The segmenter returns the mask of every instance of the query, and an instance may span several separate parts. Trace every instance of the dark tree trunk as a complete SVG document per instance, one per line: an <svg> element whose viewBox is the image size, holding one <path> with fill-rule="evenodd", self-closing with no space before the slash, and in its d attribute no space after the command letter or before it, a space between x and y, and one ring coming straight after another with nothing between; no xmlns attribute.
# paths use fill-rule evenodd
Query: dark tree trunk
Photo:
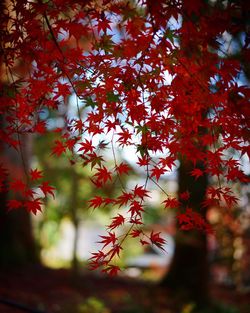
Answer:
<svg viewBox="0 0 250 313"><path fill-rule="evenodd" d="M22 208L8 213L7 211L6 204L8 199L8 195L5 191L0 191L0 266L9 266L32 263L38 260L37 256L32 232L30 214ZM22 157L13 149L8 148L0 141L0 162L8 171L11 178L22 178L24 174L24 167L28 168L29 159L31 152L31 136L26 136L19 139L22 141ZM5 21L1 16L5 8L9 5L9 1L0 1L0 29L4 31L9 31L8 26ZM2 92L8 87L8 78L5 74L5 69L2 63L0 63L1 73L2 75L0 79ZM0 129L4 129L5 125L4 123L3 112L1 112L0 119ZM4 62L4 57L1 56L0 62ZM1 44L0 41L1 48L3 48ZM13 82L11 82L11 83L13 87Z"/></svg>
<svg viewBox="0 0 250 313"><path fill-rule="evenodd" d="M35 246L31 229L31 224L30 217L29 213L22 209L18 209L18 210L7 213L6 208L6 203L7 195L2 193L0 196L1 205L0 218L0 266L5 266L22 265L34 263L38 261Z"/></svg>
<svg viewBox="0 0 250 313"><path fill-rule="evenodd" d="M170 288L181 296L183 296L185 301L194 301L199 306L206 305L209 299L208 286L208 274L207 251L207 244L206 235L196 231L178 231L176 237L176 248L174 257L169 271L160 284ZM205 196L207 185L207 177L203 176L196 181L190 174L192 168L190 163L185 161L181 161L178 178L179 188L179 194L188 190L190 193L189 206L194 210L196 210L204 216L205 216L205 211L201 208L201 204L203 201Z"/></svg>
<svg viewBox="0 0 250 313"><path fill-rule="evenodd" d="M0 266L25 265L23 264L38 262L38 259L32 231L30 214L22 208L8 212L6 206L9 195L5 192L1 192L0 197ZM28 162L30 154L31 144L31 138L25 137L25 144L22 153L22 159L20 156L14 149L7 148L2 145L0 146L1 158L1 162L8 171L11 178L22 178L24 174L24 166L28 167ZM0 119L0 127L4 127L2 122Z"/></svg>
<svg viewBox="0 0 250 313"><path fill-rule="evenodd" d="M74 237L73 242L72 259L71 266L73 275L76 276L78 275L78 270L79 270L78 266L77 251L78 240L79 234L79 220L77 212L77 207L78 203L77 199L78 195L79 183L78 177L76 172L75 169L72 169L72 180L71 185L72 183L71 202L71 214L72 220L74 227Z"/></svg>

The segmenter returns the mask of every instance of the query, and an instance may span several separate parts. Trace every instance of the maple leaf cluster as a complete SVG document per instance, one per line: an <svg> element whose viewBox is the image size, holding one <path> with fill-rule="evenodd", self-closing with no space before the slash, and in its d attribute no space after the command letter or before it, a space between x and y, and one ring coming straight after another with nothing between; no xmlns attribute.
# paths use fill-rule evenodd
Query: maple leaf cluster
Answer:
<svg viewBox="0 0 250 313"><path fill-rule="evenodd" d="M38 182L43 176L42 171L35 169L31 169L27 176L30 182L28 183L21 179L13 179L9 184L8 188L11 192L11 196L14 198L7 201L7 206L8 210L11 210L21 208L25 208L29 212L35 214L39 211L42 211L43 198L49 195L55 197L54 192L55 188L50 185L48 181Z"/></svg>
<svg viewBox="0 0 250 313"><path fill-rule="evenodd" d="M148 236L139 228L143 223L144 202L151 195L146 185L149 179L158 186L160 179L174 168L178 159L183 158L189 160L194 167L189 174L197 180L205 175L230 183L239 181L245 183L250 181L241 169L241 158L249 153L249 105L250 87L239 82L243 66L250 57L247 23L242 20L235 24L240 12L248 10L247 2L229 1L222 5L216 2L179 0L165 1L140 1L134 3L125 1L62 0L48 1L34 1L20 0L0 5L1 78L0 85L1 141L6 145L22 153L21 135L29 133L45 137L49 131L57 132L61 137L54 142L50 157L59 157L64 154L73 156L70 163L81 162L83 166L89 165L93 172L91 179L96 188L103 188L107 184L117 181L121 183L121 193L114 199L96 196L89 201L90 207L96 208L109 205L127 208L126 217L119 213L109 225L107 235L100 238L104 248L92 256L92 268L102 267L104 271L112 275L117 273L119 269L111 260L120 255L123 241L129 236L138 237L142 244L153 243L162 248L163 240L157 232ZM36 169L31 170L24 180L11 180L6 184L8 173L4 167L0 167L1 176L0 185L1 190L11 190L17 197L7 203L9 209L25 208L34 213L41 210L42 199L37 190L45 196L54 196L54 189L46 181L37 183L42 177L42 173ZM131 167L125 162L118 164L114 152L115 146L121 149L128 147L133 148L137 157L137 165L146 171L147 179L144 185L137 185L128 190L122 182L122 175L130 175ZM64 116L65 127L60 128L49 127L49 118L43 118L41 111L62 112L72 94L76 97L76 118ZM210 187L204 206L208 206L213 202L228 206L235 205L236 199L230 187ZM202 217L187 206L186 212L176 215L183 229L196 228L211 231ZM225 34L233 38L239 35L245 36L238 59L223 45ZM107 166L102 151L109 147L113 151L114 167ZM163 206L170 208L179 207L182 202L168 195ZM116 230L126 223L130 225L129 231L121 237ZM186 193L181 201L189 199ZM113 139L98 140L106 136ZM203 170L196 165L203 164Z"/></svg>

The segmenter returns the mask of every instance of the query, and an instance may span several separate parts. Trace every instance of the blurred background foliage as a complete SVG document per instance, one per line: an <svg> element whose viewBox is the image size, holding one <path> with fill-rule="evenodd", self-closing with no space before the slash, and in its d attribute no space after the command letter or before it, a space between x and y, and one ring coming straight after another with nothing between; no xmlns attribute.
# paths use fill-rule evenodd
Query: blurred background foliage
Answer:
<svg viewBox="0 0 250 313"><path fill-rule="evenodd" d="M45 265L53 267L70 267L75 271L79 271L79 262L81 270L86 269L86 262L91 253L98 248L98 236L102 235L111 218L115 213L117 209L107 206L103 209L89 209L88 200L96 195L112 197L121 191L119 183L109 185L103 190L97 191L89 178L90 168L84 167L78 162L72 164L72 156L63 155L59 158L51 154L51 149L57 137L56 133L51 132L44 136L37 136L33 143L32 167L36 167L44 172L44 180L52 183L56 190L56 198L48 197L45 210L33 218L34 233L42 261ZM246 275L249 257L246 253L249 253L249 185L237 185L235 188L240 198L240 205L228 214L215 207L210 208L207 213L207 217L214 228L215 234L208 237L209 255L209 261L212 266L211 276L220 283L242 286L249 283L249 274ZM160 190L154 189L152 199L148 200L146 211L144 215L145 226L150 232L151 228L161 231L165 231L174 237L175 233L175 224L172 211L159 209L160 204L165 197ZM148 252L156 254L155 250L147 251L131 237L125 243L119 263L125 269L127 265L127 260ZM148 268L138 271L127 271L132 275L140 275L145 278L154 279L161 279L165 270L159 271L160 275L157 275L157 263L154 267L153 261L148 263ZM175 174L159 181L159 184L170 190L172 196L177 196L177 179ZM124 183L129 186L133 182L143 178L143 174L137 170L136 166L131 161L132 174L128 178L123 176ZM116 151L119 161L127 161L121 151ZM112 163L112 156L110 152L110 163ZM58 119L57 115L51 118ZM121 231L126 231L126 226Z"/></svg>

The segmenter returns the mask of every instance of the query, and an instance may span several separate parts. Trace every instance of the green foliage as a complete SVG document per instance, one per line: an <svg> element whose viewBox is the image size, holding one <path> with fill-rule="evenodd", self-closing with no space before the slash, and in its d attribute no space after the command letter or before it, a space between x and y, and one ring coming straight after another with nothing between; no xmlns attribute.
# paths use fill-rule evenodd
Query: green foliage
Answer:
<svg viewBox="0 0 250 313"><path fill-rule="evenodd" d="M110 102L118 102L119 100L119 95L115 94L112 92L108 92L107 95L107 100Z"/></svg>
<svg viewBox="0 0 250 313"><path fill-rule="evenodd" d="M95 297L90 297L83 303L79 305L77 312L80 313L111 313L111 312L105 305L102 300L99 299Z"/></svg>

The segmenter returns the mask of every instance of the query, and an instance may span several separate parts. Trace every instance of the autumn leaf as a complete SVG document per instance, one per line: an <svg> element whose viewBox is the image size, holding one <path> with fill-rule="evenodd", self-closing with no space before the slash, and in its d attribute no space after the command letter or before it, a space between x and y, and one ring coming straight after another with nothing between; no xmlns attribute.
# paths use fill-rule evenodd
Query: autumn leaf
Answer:
<svg viewBox="0 0 250 313"><path fill-rule="evenodd" d="M145 240L141 239L140 238L140 242L142 246L147 245L149 245L149 242Z"/></svg>
<svg viewBox="0 0 250 313"><path fill-rule="evenodd" d="M8 210L17 209L22 207L23 205L24 204L20 201L13 199L12 200L8 200L7 203Z"/></svg>
<svg viewBox="0 0 250 313"><path fill-rule="evenodd" d="M133 190L134 196L137 197L141 198L142 200L146 197L151 197L147 194L149 193L143 186L139 186L137 184Z"/></svg>
<svg viewBox="0 0 250 313"><path fill-rule="evenodd" d="M102 186L108 182L106 181L112 180L112 174L105 166L101 166L101 167L96 168L96 172L97 171L93 176L95 180L95 182L101 186Z"/></svg>
<svg viewBox="0 0 250 313"><path fill-rule="evenodd" d="M101 206L102 204L103 206L103 202L104 202L102 197L98 196L95 196L95 197L91 199L87 202L89 202L89 207L93 207L93 209L95 209Z"/></svg>
<svg viewBox="0 0 250 313"><path fill-rule="evenodd" d="M120 253L123 248L122 248L120 244L115 244L110 250L108 254L111 260L112 259L116 256L119 257L120 257Z"/></svg>
<svg viewBox="0 0 250 313"><path fill-rule="evenodd" d="M133 216L139 216L140 218L143 211L144 213L144 209L142 205L139 201L135 200L133 202L132 200L130 207L128 211L129 212L131 213L131 218L135 217Z"/></svg>
<svg viewBox="0 0 250 313"><path fill-rule="evenodd" d="M102 270L102 272L106 273L110 276L117 276L117 275L120 271L121 270L119 266L113 265L109 265L108 267Z"/></svg>
<svg viewBox="0 0 250 313"><path fill-rule="evenodd" d="M136 162L140 167L144 166L148 166L149 164L149 162L150 158L148 156L144 155L144 156L140 158L141 157L138 157L138 161Z"/></svg>
<svg viewBox="0 0 250 313"><path fill-rule="evenodd" d="M31 212L35 214L36 216L37 211L42 211L42 204L40 200L41 199L31 199L33 200L28 200L24 202L24 206L28 212Z"/></svg>
<svg viewBox="0 0 250 313"><path fill-rule="evenodd" d="M54 147L52 149L52 154L54 154L58 157L62 155L66 150L66 148L64 144L62 144L64 143L58 140L56 140L55 143Z"/></svg>
<svg viewBox="0 0 250 313"><path fill-rule="evenodd" d="M153 244L154 244L161 249L164 250L163 246L166 242L166 240L161 237L160 236L160 232L156 233L152 231L150 235L150 239L152 243Z"/></svg>
<svg viewBox="0 0 250 313"><path fill-rule="evenodd" d="M131 169L126 163L122 162L120 165L116 166L116 170L119 174L120 175L124 174L128 174Z"/></svg>
<svg viewBox="0 0 250 313"><path fill-rule="evenodd" d="M165 208L178 208L180 206L180 202L175 198L168 198L161 203L164 203Z"/></svg>
<svg viewBox="0 0 250 313"><path fill-rule="evenodd" d="M55 197L54 192L55 188L49 185L49 182L45 181L39 186L42 191L46 197L48 193L49 194L53 196L54 199Z"/></svg>
<svg viewBox="0 0 250 313"><path fill-rule="evenodd" d="M133 230L132 230L130 234L131 236L131 237L135 238L140 236L142 233L142 231L140 230L135 229Z"/></svg>
<svg viewBox="0 0 250 313"><path fill-rule="evenodd" d="M119 204L120 207L127 204L127 203L133 199L133 195L132 193L122 192L122 195L118 196L116 200L116 203Z"/></svg>
<svg viewBox="0 0 250 313"><path fill-rule="evenodd" d="M41 179L43 176L42 171L40 171L37 169L31 169L30 172L30 176L32 181L35 181Z"/></svg>
<svg viewBox="0 0 250 313"><path fill-rule="evenodd" d="M132 224L137 225L144 225L144 223L142 221L142 215L138 214L140 215L138 215L134 217L130 218L129 222Z"/></svg>
<svg viewBox="0 0 250 313"><path fill-rule="evenodd" d="M89 140L85 139L84 141L79 143L80 144L80 148L78 150L78 152L84 151L82 152L86 153L90 153L88 152L92 153L94 151L94 147L92 143L92 140Z"/></svg>
<svg viewBox="0 0 250 313"><path fill-rule="evenodd" d="M125 129L123 131L118 133L119 138L118 138L117 142L119 142L119 145L123 147L123 146L130 145L131 143L131 141L130 141L132 137L131 133L129 133L129 131Z"/></svg>
<svg viewBox="0 0 250 313"><path fill-rule="evenodd" d="M124 224L125 220L124 216L123 216L120 214L117 215L117 216L112 219L112 223L107 227L111 230L112 230Z"/></svg>
<svg viewBox="0 0 250 313"><path fill-rule="evenodd" d="M180 195L180 199L184 201L188 201L190 197L190 195L189 191L184 191L186 192L182 192Z"/></svg>
<svg viewBox="0 0 250 313"><path fill-rule="evenodd" d="M156 177L157 182L164 173L165 173L165 169L164 168L155 166L151 171L151 177Z"/></svg>
<svg viewBox="0 0 250 313"><path fill-rule="evenodd" d="M195 181L196 180L203 175L203 171L198 168L195 168L195 169L191 171L191 176L194 176L195 177Z"/></svg>
<svg viewBox="0 0 250 313"><path fill-rule="evenodd" d="M21 179L17 179L12 182L10 182L10 189L15 192L20 192L24 193L27 186L26 185Z"/></svg>
<svg viewBox="0 0 250 313"><path fill-rule="evenodd" d="M108 29L111 30L110 23L110 22L107 18L103 18L99 20L98 27L98 32L99 32L103 31L105 34Z"/></svg>
<svg viewBox="0 0 250 313"><path fill-rule="evenodd" d="M47 130L46 126L46 122L44 121L38 121L33 128L33 132L35 133L44 134Z"/></svg>
<svg viewBox="0 0 250 313"><path fill-rule="evenodd" d="M102 261L105 257L106 255L103 251L99 250L98 252L91 253L92 255L92 257L90 257L90 260L98 261Z"/></svg>
<svg viewBox="0 0 250 313"><path fill-rule="evenodd" d="M108 235L106 236L100 236L103 240L98 242L98 243L102 243L103 244L103 248L110 244L115 245L115 244L117 240L116 234L113 232L108 232Z"/></svg>
<svg viewBox="0 0 250 313"><path fill-rule="evenodd" d="M118 1L92 1L90 6L86 1L29 1L29 5L8 5L9 1L2 1L1 19L2 25L8 25L1 34L1 45L4 49L3 68L3 78L0 85L1 121L0 138L3 143L3 159L9 169L7 174L0 168L0 191L13 193L16 198L7 202L7 209L25 209L32 213L38 212L47 200L37 199L36 187L46 196L54 196L54 189L47 181L37 184L38 179L44 180L41 170L27 168L26 151L28 135L37 138L57 138L50 148L51 154L57 159L69 161L80 177L82 166L96 189L101 188L99 197L96 192L88 202L93 209L109 205L127 211L127 215L117 213L106 230L111 231L127 222L131 228L131 233L143 244L153 242L163 246L159 233L153 233L148 237L136 228L143 225L144 210L152 188L157 188L165 194L165 187L157 183L166 172L174 172L180 161L193 165L187 169L195 186L185 186L193 192L200 177L209 176L214 185L207 187L206 196L201 200L200 207L216 206L221 210L238 206L238 195L227 188L236 184L238 189L249 182L243 163L249 153L249 107L250 87L238 78L244 75L249 55L249 39L246 35L241 45L228 56L222 31L227 30L234 40L237 34L246 34L246 24L244 19L236 26L233 18L246 10L246 1L229 1L223 6L215 5L210 1L186 1L177 5L168 5L163 1L144 1L142 11L133 1L128 4ZM209 233L212 229L201 214L183 205L189 202L190 194L181 187L178 201L171 193L163 202L164 208L178 208L177 219L182 230L197 229ZM118 256L122 248L119 241L127 238L126 234L115 235L111 232L102 239L105 252L100 251L92 257L92 269L100 268L110 274L117 274L118 270L112 262L112 258ZM119 160L117 150L132 151L137 159L136 167ZM21 169L17 158L13 159L8 147L14 148L25 166ZM137 172L144 181L134 182ZM119 178L124 174L129 175L123 183ZM44 171L50 162L46 159ZM180 16L186 17L179 23ZM201 189L204 180L200 179ZM199 195L206 194L204 189Z"/></svg>

